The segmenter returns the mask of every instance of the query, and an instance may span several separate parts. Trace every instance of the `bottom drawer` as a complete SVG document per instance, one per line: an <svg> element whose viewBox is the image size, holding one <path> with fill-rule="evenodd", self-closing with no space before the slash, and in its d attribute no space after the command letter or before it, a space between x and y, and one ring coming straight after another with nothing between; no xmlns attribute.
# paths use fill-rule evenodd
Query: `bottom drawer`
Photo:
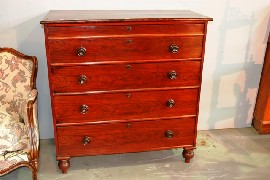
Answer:
<svg viewBox="0 0 270 180"><path fill-rule="evenodd" d="M136 152L152 150L168 149L174 147L193 146L195 143L194 139L196 135L195 134L195 118L182 118L184 119L163 120L147 121L124 123L101 124L95 125L70 126L57 128L58 144L58 151L57 156L81 156L86 155L109 154L131 152Z"/></svg>

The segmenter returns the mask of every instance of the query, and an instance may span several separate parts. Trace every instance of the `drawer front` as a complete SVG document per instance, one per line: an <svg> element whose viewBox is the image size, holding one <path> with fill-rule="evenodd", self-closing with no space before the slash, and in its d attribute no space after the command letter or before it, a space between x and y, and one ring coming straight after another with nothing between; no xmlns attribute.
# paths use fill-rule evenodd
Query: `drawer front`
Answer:
<svg viewBox="0 0 270 180"><path fill-rule="evenodd" d="M139 63L99 65L79 66L55 67L51 67L51 78L52 88L54 92L82 92L87 91L110 90L123 89L146 88L176 87L183 86L198 86L200 82L200 71L201 61L178 61L176 62L145 63Z"/></svg>
<svg viewBox="0 0 270 180"><path fill-rule="evenodd" d="M102 25L96 26L98 25L81 26L59 27L49 27L47 32L48 38L55 38L80 37L95 36L122 35L145 34L168 34L191 35L196 35L204 33L204 24L184 23L182 24L165 24L161 25L153 24L140 25L136 24L116 25Z"/></svg>
<svg viewBox="0 0 270 180"><path fill-rule="evenodd" d="M105 38L72 39L66 40L61 39L59 40L49 40L49 51L51 63L81 63L88 62L111 61L119 61L142 60L169 59L178 59L201 58L202 52L203 36L182 37L178 36L143 36L139 37L138 36L134 37L121 37L115 38L111 37Z"/></svg>
<svg viewBox="0 0 270 180"><path fill-rule="evenodd" d="M54 112L57 123L73 123L92 122L117 120L138 119L152 118L173 117L184 115L196 115L197 111L197 106L198 88L192 89L165 90L153 91L148 91L120 93L101 93L82 95L56 95L53 97L54 105Z"/></svg>
<svg viewBox="0 0 270 180"><path fill-rule="evenodd" d="M183 119L165 120L123 123L101 124L95 125L77 126L57 127L58 145L58 156L76 156L87 155L108 154L130 152L134 152L152 150L166 149L174 147L181 147L190 145L194 145L195 129L195 118L187 118Z"/></svg>

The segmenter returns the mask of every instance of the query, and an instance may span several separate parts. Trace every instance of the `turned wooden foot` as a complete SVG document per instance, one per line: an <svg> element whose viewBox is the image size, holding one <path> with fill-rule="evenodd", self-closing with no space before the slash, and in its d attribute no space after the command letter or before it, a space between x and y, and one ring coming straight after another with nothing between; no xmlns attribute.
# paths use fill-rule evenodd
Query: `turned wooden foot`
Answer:
<svg viewBox="0 0 270 180"><path fill-rule="evenodd" d="M185 159L185 163L189 163L191 158L195 157L194 156L194 154L193 149L195 148L191 148L187 149L189 148L184 148L182 154Z"/></svg>
<svg viewBox="0 0 270 180"><path fill-rule="evenodd" d="M60 161L59 159L58 166L60 170L61 170L63 174L66 174L67 172L67 170L70 166L70 160L68 159L61 159Z"/></svg>

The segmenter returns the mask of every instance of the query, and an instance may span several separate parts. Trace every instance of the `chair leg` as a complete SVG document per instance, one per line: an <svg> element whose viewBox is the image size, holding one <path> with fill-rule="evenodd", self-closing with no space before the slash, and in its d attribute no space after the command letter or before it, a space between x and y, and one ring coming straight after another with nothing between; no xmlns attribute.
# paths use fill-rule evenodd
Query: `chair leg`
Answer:
<svg viewBox="0 0 270 180"><path fill-rule="evenodd" d="M37 166L37 162L36 161L32 163L29 168L31 169L32 173L32 178L33 180L37 180L37 170L38 172Z"/></svg>
<svg viewBox="0 0 270 180"><path fill-rule="evenodd" d="M37 180L37 171L38 170L34 169L32 171L32 178L33 180Z"/></svg>

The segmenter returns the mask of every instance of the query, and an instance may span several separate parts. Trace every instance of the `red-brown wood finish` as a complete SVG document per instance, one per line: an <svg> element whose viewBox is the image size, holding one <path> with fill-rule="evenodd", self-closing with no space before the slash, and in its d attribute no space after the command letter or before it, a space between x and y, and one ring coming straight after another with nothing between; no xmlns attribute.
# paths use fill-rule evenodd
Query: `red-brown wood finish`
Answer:
<svg viewBox="0 0 270 180"><path fill-rule="evenodd" d="M87 155L110 154L130 152L137 152L149 150L155 150L168 149L174 147L193 146L194 134L195 118L184 118L182 119L148 121L138 122L116 123L109 124L105 123L96 125L92 125L59 127L57 129L59 144L59 154L63 156L78 156ZM90 139L88 143L83 142L86 137ZM172 133L172 138L167 134L170 130Z"/></svg>
<svg viewBox="0 0 270 180"><path fill-rule="evenodd" d="M183 155L187 164L194 155L193 150L196 146L197 118L198 120L200 90L207 22L213 19L190 11L51 11L41 22L44 26L50 88L55 135L56 151L56 158L59 162L58 166L65 174L70 166L70 158L76 156L120 153L167 149L178 147L184 148Z"/></svg>
<svg viewBox="0 0 270 180"><path fill-rule="evenodd" d="M270 132L270 33L269 33L266 51L265 54L263 69L261 74L261 78L257 98L256 104L254 112L253 125L257 131L261 134L269 134Z"/></svg>
<svg viewBox="0 0 270 180"><path fill-rule="evenodd" d="M132 92L110 93L97 93L82 95L64 95L60 96L58 95L54 96L53 101L55 102L54 111L56 112L55 117L57 121L56 123L74 123L93 122L110 120L135 119L171 117L189 115L196 115L197 109L196 103L197 104L198 88L193 88L191 89L170 90L156 91ZM88 105L88 111L84 114L81 113L81 105ZM171 99L175 102L174 106L170 108L167 103Z"/></svg>
<svg viewBox="0 0 270 180"><path fill-rule="evenodd" d="M144 22L152 22L155 24L163 24L175 22L190 21L188 22L198 23L203 22L212 21L213 19L195 12L188 10L101 10L103 11L97 10L51 10L47 15L41 22L41 24L45 24L49 26L72 26L73 24L102 23L111 23L116 24L124 22L132 23L135 22L140 24Z"/></svg>
<svg viewBox="0 0 270 180"><path fill-rule="evenodd" d="M174 36L163 36L155 36L113 37L92 38L82 39L71 39L49 40L50 47L50 51L51 63L83 63L88 62L111 61L144 60L167 59L188 59L201 58L202 50L203 36L186 37ZM179 52L175 53L170 52L170 45L177 45L179 48ZM80 48L85 48L86 50L85 56L78 56L76 52Z"/></svg>
<svg viewBox="0 0 270 180"><path fill-rule="evenodd" d="M145 34L152 35L159 34L166 35L170 35L172 34L181 36L202 35L204 34L204 23L196 24L192 23L174 24L146 24L148 25L130 23L132 24L120 25L97 25L66 27L51 27L48 31L48 39L58 39L69 38L65 35L68 34L72 37L79 37L83 38L88 37L112 36L119 35L117 36L130 35L147 35Z"/></svg>
<svg viewBox="0 0 270 180"><path fill-rule="evenodd" d="M167 62L161 61L163 62L139 63L130 62L118 64L99 64L75 66L54 66L51 68L52 82L51 80L52 86L54 92L75 92L98 91L124 89L149 88L177 87L194 86L200 86L200 75L201 61L179 61ZM83 76L87 77L85 81L81 82ZM108 86L108 82L110 82L110 86ZM176 72L176 75L172 73Z"/></svg>

